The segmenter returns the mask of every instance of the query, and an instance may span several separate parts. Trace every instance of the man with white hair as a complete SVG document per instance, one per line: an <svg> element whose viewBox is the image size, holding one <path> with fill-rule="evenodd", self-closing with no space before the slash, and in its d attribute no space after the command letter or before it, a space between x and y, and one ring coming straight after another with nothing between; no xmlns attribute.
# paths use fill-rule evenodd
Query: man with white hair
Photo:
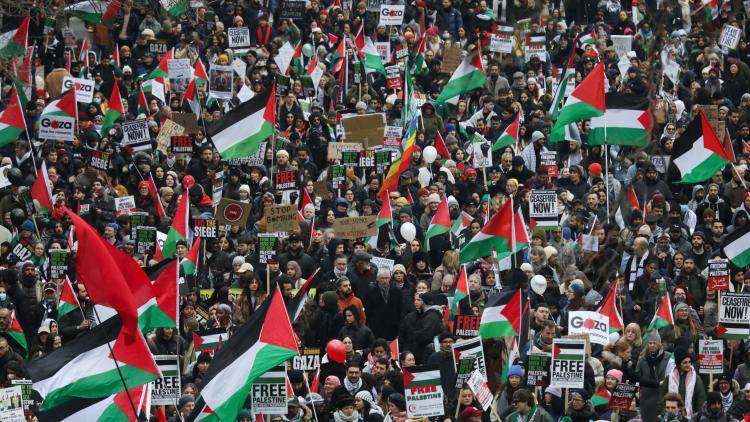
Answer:
<svg viewBox="0 0 750 422"><path fill-rule="evenodd" d="M377 315L377 317L370 320L368 324L377 338L384 338L388 340L394 339L398 334L400 322L402 315L402 291L397 287L393 285L391 270L382 266L377 273L376 282L370 285L370 288L365 295L364 300L365 307L369 315Z"/></svg>

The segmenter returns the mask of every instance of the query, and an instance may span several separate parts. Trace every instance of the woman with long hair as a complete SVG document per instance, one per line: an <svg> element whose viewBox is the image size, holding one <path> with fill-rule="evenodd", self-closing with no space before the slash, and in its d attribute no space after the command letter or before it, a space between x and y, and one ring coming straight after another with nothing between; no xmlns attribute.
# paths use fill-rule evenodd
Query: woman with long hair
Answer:
<svg viewBox="0 0 750 422"><path fill-rule="evenodd" d="M452 250L448 250L443 256L441 265L436 268L432 281L431 290L439 290L443 284L443 278L450 276L455 280L458 280L458 275L459 265L458 254Z"/></svg>

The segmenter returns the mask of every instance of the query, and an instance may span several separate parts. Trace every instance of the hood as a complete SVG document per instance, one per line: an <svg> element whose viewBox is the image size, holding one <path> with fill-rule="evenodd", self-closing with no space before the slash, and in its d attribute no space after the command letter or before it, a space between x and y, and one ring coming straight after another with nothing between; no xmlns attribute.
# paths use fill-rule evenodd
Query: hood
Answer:
<svg viewBox="0 0 750 422"><path fill-rule="evenodd" d="M691 200L695 200L695 196L698 190L704 190L704 186L702 185L696 185L692 187Z"/></svg>

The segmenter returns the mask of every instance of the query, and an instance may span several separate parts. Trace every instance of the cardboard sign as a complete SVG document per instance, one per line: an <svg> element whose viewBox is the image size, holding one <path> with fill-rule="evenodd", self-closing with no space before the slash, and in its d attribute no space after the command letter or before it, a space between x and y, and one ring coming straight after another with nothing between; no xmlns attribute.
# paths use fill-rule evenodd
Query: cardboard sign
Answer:
<svg viewBox="0 0 750 422"><path fill-rule="evenodd" d="M416 366L404 369L404 381L407 417L412 419L442 416L445 412L443 402L443 391L441 383L440 369L436 366Z"/></svg>
<svg viewBox="0 0 750 422"><path fill-rule="evenodd" d="M297 188L298 175L297 170L289 170L277 172L273 174L274 182L274 186L276 190L296 190Z"/></svg>
<svg viewBox="0 0 750 422"><path fill-rule="evenodd" d="M460 47L456 46L452 46L447 48L443 52L443 59L441 65L440 72L443 73L452 74L462 61L462 51Z"/></svg>
<svg viewBox="0 0 750 422"><path fill-rule="evenodd" d="M584 334L588 335L591 342L596 344L607 345L609 342L609 318L597 312L587 311L573 311L569 313L568 328L568 333L573 334Z"/></svg>
<svg viewBox="0 0 750 422"><path fill-rule="evenodd" d="M232 98L234 85L233 83L234 75L234 69L230 66L212 65L209 71L209 95L221 99L228 100ZM229 28L232 29L239 29L237 28Z"/></svg>
<svg viewBox="0 0 750 422"><path fill-rule="evenodd" d="M529 215L536 223L536 227L548 228L552 229L558 227L558 218L557 195L555 190L531 190L529 197Z"/></svg>
<svg viewBox="0 0 750 422"><path fill-rule="evenodd" d="M729 261L725 259L710 259L708 262L708 275L707 286L709 290L718 291L726 291L729 289L730 281Z"/></svg>
<svg viewBox="0 0 750 422"><path fill-rule="evenodd" d="M344 134L347 142L361 143L368 147L380 146L383 142L383 136L385 125L385 115L382 113L375 113L349 117L341 119L341 123L344 128Z"/></svg>
<svg viewBox="0 0 750 422"><path fill-rule="evenodd" d="M168 74L170 79L188 79L193 77L193 71L192 67L190 63L190 59L186 58L182 59L167 59Z"/></svg>
<svg viewBox="0 0 750 422"><path fill-rule="evenodd" d="M166 119L162 124L162 125L156 139L157 143L157 148L161 151L167 154L171 141L171 136L178 136L183 134L185 130L182 126L170 119Z"/></svg>
<svg viewBox="0 0 750 422"><path fill-rule="evenodd" d="M585 350L586 344L585 340L565 339L553 339L553 350L550 385L561 388L584 388L585 354Z"/></svg>
<svg viewBox="0 0 750 422"><path fill-rule="evenodd" d="M239 201L237 201L227 198L221 198L216 208L215 218L219 224L226 225L237 225L241 227L245 226L250 214L250 204Z"/></svg>
<svg viewBox="0 0 750 422"><path fill-rule="evenodd" d="M499 35L493 34L490 40L490 51L494 52L505 53L511 53L513 50L513 38L509 37L504 37Z"/></svg>
<svg viewBox="0 0 750 422"><path fill-rule="evenodd" d="M75 127L75 121L74 117L49 115L42 115L39 120L39 125L38 136L42 139L57 140L69 142L73 142Z"/></svg>
<svg viewBox="0 0 750 422"><path fill-rule="evenodd" d="M68 270L68 263L69 251L62 249L52 249L48 251L49 260L48 263L50 274L50 279L56 279L64 277Z"/></svg>
<svg viewBox="0 0 750 422"><path fill-rule="evenodd" d="M286 366L282 364L270 370L254 380L250 392L252 407L253 411L266 414L284 414L288 413L287 404L286 375Z"/></svg>
<svg viewBox="0 0 750 422"><path fill-rule="evenodd" d="M296 370L309 371L315 371L320 368L322 352L320 348L299 348L299 355L296 355L292 360L292 368Z"/></svg>
<svg viewBox="0 0 750 422"><path fill-rule="evenodd" d="M529 352L527 355L527 385L532 386L547 387L550 382L550 364L551 354L540 352Z"/></svg>
<svg viewBox="0 0 750 422"><path fill-rule="evenodd" d="M719 323L717 327L717 333L721 339L747 339L750 335L750 294L746 293L737 293L719 292Z"/></svg>
<svg viewBox="0 0 750 422"><path fill-rule="evenodd" d="M475 370L479 370L482 376L486 377L486 370L485 359L482 346L481 337L475 337L469 339L459 340L454 343L453 350L454 365L456 365L456 388L461 388L465 382L467 382Z"/></svg>
<svg viewBox="0 0 750 422"><path fill-rule="evenodd" d="M122 126L123 134L121 145L126 146L133 146L146 144L150 146L151 139L147 123L145 119L140 119L136 120L123 122Z"/></svg>
<svg viewBox="0 0 750 422"><path fill-rule="evenodd" d="M147 255L152 255L155 253L156 237L156 228L147 226L140 226L136 228L136 237L135 241L136 247L136 252L140 254Z"/></svg>
<svg viewBox="0 0 750 422"><path fill-rule="evenodd" d="M337 218L334 222L333 227L337 238L346 239L355 239L364 237L375 236L377 233L376 220L376 216L364 216L362 217L357 217Z"/></svg>
<svg viewBox="0 0 750 422"><path fill-rule="evenodd" d="M329 142L327 149L327 158L329 161L338 160L342 159L342 151L350 150L354 151L358 151L362 150L362 143L346 142Z"/></svg>
<svg viewBox="0 0 750 422"><path fill-rule="evenodd" d="M172 153L192 153L194 141L192 135L181 135L179 136L172 136L170 143L171 144L170 148Z"/></svg>
<svg viewBox="0 0 750 422"><path fill-rule="evenodd" d="M250 29L247 27L231 27L227 29L228 37L228 44L230 48L245 47L249 47L251 44Z"/></svg>
<svg viewBox="0 0 750 422"><path fill-rule="evenodd" d="M209 239L218 237L218 227L217 223L215 219L203 219L193 218L193 233L194 237L200 237L204 239Z"/></svg>
<svg viewBox="0 0 750 422"><path fill-rule="evenodd" d="M478 333L481 320L481 315L456 315L454 320L453 329L454 335L458 337L469 338L478 336Z"/></svg>
<svg viewBox="0 0 750 422"><path fill-rule="evenodd" d="M723 340L699 340L698 354L699 368L699 373L704 374L723 374Z"/></svg>
<svg viewBox="0 0 750 422"><path fill-rule="evenodd" d="M95 82L91 80L66 76L63 80L61 92L64 93L75 87L76 91L76 102L88 104L92 102L95 88Z"/></svg>
<svg viewBox="0 0 750 422"><path fill-rule="evenodd" d="M266 232L290 232L298 228L297 212L296 205L274 205L269 207L265 207L264 212L266 220Z"/></svg>
<svg viewBox="0 0 750 422"><path fill-rule="evenodd" d="M475 370L468 381L468 386L474 394L476 399L481 405L483 410L487 411L491 405L494 398L487 384L487 381L479 370Z"/></svg>
<svg viewBox="0 0 750 422"><path fill-rule="evenodd" d="M258 233L259 261L259 262L263 264L267 264L269 259L276 259L279 238L276 234L272 233Z"/></svg>
<svg viewBox="0 0 750 422"><path fill-rule="evenodd" d="M726 25L723 29L720 36L718 44L729 49L736 49L740 39L742 30L736 26Z"/></svg>
<svg viewBox="0 0 750 422"><path fill-rule="evenodd" d="M619 408L617 409L627 410L629 409L638 389L638 386L634 384L618 383L611 395L610 400L608 405L608 409L612 409Z"/></svg>
<svg viewBox="0 0 750 422"><path fill-rule="evenodd" d="M161 372L162 376L152 382L151 403L155 405L175 405L181 396L181 381L179 371L179 356L175 355L154 355L154 360Z"/></svg>
<svg viewBox="0 0 750 422"><path fill-rule="evenodd" d="M0 403L3 403L0 407L0 420L7 422L24 422L26 421L24 413L22 388L18 386L0 389Z"/></svg>
<svg viewBox="0 0 750 422"><path fill-rule="evenodd" d="M388 26L390 25L397 26L401 26L404 20L405 9L405 5L381 4L380 8L379 19L379 24L382 25Z"/></svg>
<svg viewBox="0 0 750 422"><path fill-rule="evenodd" d="M176 112L172 112L172 116L171 119L177 124L183 127L184 133L189 134L196 134L199 130L197 120L197 116L193 113Z"/></svg>

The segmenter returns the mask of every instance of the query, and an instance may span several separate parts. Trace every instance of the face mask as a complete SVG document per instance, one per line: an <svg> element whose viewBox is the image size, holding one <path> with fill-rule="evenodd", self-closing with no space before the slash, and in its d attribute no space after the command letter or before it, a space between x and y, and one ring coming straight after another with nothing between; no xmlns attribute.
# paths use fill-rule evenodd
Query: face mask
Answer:
<svg viewBox="0 0 750 422"><path fill-rule="evenodd" d="M93 103L97 104L101 104L101 98L96 97L94 98L93 99Z"/></svg>
<svg viewBox="0 0 750 422"><path fill-rule="evenodd" d="M7 294L5 292L1 292L3 293L0 293L0 301L5 301L7 298Z"/></svg>

